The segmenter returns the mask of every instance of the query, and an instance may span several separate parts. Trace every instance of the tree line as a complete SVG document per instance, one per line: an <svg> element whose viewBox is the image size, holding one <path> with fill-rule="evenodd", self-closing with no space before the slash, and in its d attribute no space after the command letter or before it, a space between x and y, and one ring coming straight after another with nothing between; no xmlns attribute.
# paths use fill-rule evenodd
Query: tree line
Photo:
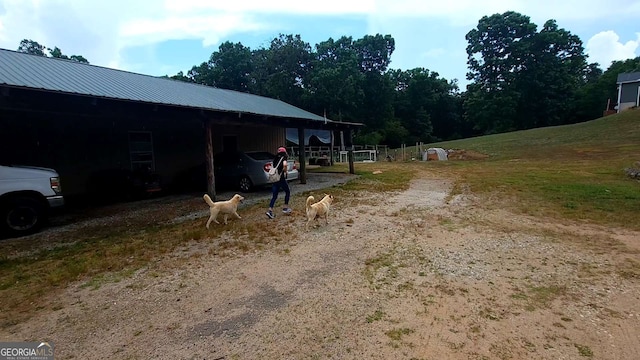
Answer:
<svg viewBox="0 0 640 360"><path fill-rule="evenodd" d="M402 142L411 143L470 136L474 134L473 127L466 123L462 115L462 98L456 80L450 81L425 68L417 68L405 71L390 69L391 57L395 48L395 41L391 35L367 35L359 39L344 36L336 40L331 38L312 46L297 35L281 34L270 42L269 46L253 50L240 43L225 42L213 53L207 61L193 67L185 74L181 72L169 78L275 98L336 121L365 123L365 127L357 131L353 140L360 144L385 144L398 147Z"/></svg>
<svg viewBox="0 0 640 360"><path fill-rule="evenodd" d="M466 34L468 67L467 80L471 81L466 90L460 90L456 79L449 80L426 68L403 70L389 68L396 42L391 35L367 35L359 39L344 36L336 40L331 38L312 46L297 35L279 35L268 46L253 50L239 43L224 42L205 62L195 66L185 74L181 72L170 78L276 98L337 121L361 122L367 125L357 132L354 141L361 144L387 144L395 147L403 143L429 142L586 121L601 117L610 100L615 103L617 99L616 78L619 73L640 71L640 58L613 62L605 72L595 63L589 63L581 39L567 30L559 27L555 20L547 20L540 29L525 15L510 11L480 18L477 26Z"/></svg>
<svg viewBox="0 0 640 360"><path fill-rule="evenodd" d="M538 32L537 25L530 21L529 17L514 11L481 18L477 27L466 34L469 71L466 78L472 81L464 95L463 114L467 122L472 124L475 130L485 134L580 122L600 117L607 106L608 98L615 104L617 100L616 79L618 73L640 71L640 57L631 60L614 62L604 73L597 63L588 63L582 41L565 29L559 28L555 20L548 20Z"/></svg>
<svg viewBox="0 0 640 360"><path fill-rule="evenodd" d="M61 50L57 46L52 49L38 43L38 42L28 39L23 39L20 43L17 51L34 55L57 58L75 61L88 64L89 62L87 59L80 55L74 55L68 56L63 54ZM45 49L48 53L48 56L45 52Z"/></svg>
<svg viewBox="0 0 640 360"><path fill-rule="evenodd" d="M555 20L548 20L540 29L525 15L510 11L480 18L477 26L466 34L468 67L467 80L471 81L466 90L460 90L456 79L449 80L424 67L405 70L389 68L396 41L391 35L367 35L357 39L345 36L335 40L331 38L312 46L298 35L281 34L264 47L252 49L240 43L224 42L206 61L192 67L186 74L181 72L168 78L275 98L336 121L359 122L366 125L355 134L354 141L358 144L386 144L397 148L401 143L430 142L585 121L601 117L609 99L614 103L617 99L616 79L619 73L640 71L640 58L613 62L604 72L597 63L589 63L581 39L567 30L559 27ZM45 56L43 46L29 40L23 40L18 50ZM65 57L57 47L49 50L51 56L86 62L82 56Z"/></svg>

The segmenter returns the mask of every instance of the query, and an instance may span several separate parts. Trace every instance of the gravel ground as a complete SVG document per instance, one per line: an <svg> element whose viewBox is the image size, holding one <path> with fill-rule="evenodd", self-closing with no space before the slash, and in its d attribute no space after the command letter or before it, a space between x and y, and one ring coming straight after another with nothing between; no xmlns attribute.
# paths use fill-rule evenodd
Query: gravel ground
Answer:
<svg viewBox="0 0 640 360"><path fill-rule="evenodd" d="M359 192L336 199L328 224L304 232L305 213L296 208L291 216L280 216L270 222L261 211L243 215L235 224L257 228L278 227L276 235L265 232L256 237L226 231L188 244L129 277L93 287L78 281L30 320L0 331L0 339L32 340L49 339L55 343L57 358L98 359L555 359L640 359L640 324L639 233L584 224L561 223L509 213L500 206L488 205L472 194L451 195L452 183L424 172L405 191L397 193ZM244 240L261 244L244 250L222 246ZM182 221L207 214L206 210L184 213ZM248 201L266 201L268 193L255 194ZM296 192L312 190L293 184ZM331 178L325 186L344 180Z"/></svg>
<svg viewBox="0 0 640 360"><path fill-rule="evenodd" d="M290 181L289 184L292 197L299 194L320 189L330 188L334 186L343 184L356 177L355 175L323 173L309 173L307 176L307 184L302 184L297 180ZM265 204L265 209L267 208L272 195L270 187L265 189L261 189L249 194L241 194L246 198L243 202L243 206L247 206L261 203ZM201 217L208 216L209 212L207 209L175 218L172 222L176 223ZM231 198L236 193L232 191L228 191L217 194L217 200L226 200ZM284 192L281 191L276 202L276 206L283 204Z"/></svg>
<svg viewBox="0 0 640 360"><path fill-rule="evenodd" d="M158 212L158 208L170 206L176 208L184 207L188 213L166 219L169 223L177 223L208 216L209 212L202 199L203 193L181 195L171 195L144 200L95 208L78 210L72 209L65 213L50 218L50 226L40 233L28 238L40 238L49 236L60 232L73 231L83 228L102 225L107 226L111 223L121 222L124 220L138 218ZM356 177L355 175L327 173L307 173L307 184L301 184L298 179L289 182L292 197L298 194L343 184ZM271 187L265 187L243 195L246 199L240 207L244 207L263 202L266 210L271 196ZM236 192L230 191L217 192L216 200L226 200L231 198ZM284 198L284 192L280 192L276 205L281 205ZM188 211L194 209L202 208L200 210Z"/></svg>

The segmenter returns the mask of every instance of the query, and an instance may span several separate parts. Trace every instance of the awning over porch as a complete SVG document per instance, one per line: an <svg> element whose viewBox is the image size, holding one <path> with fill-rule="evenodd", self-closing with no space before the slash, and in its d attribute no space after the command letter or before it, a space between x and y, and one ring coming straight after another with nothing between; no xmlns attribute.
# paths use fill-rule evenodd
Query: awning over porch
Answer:
<svg viewBox="0 0 640 360"><path fill-rule="evenodd" d="M305 146L309 145L309 141L312 136L315 136L318 140L324 144L331 144L331 130L319 130L305 129L304 133L305 135L304 144ZM286 128L286 140L295 144L299 146L298 129L292 128Z"/></svg>

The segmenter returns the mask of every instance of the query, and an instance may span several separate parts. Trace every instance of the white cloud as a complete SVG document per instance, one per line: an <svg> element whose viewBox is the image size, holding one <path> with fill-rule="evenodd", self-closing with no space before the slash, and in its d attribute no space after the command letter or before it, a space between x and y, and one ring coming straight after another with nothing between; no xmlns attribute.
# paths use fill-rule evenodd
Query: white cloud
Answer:
<svg viewBox="0 0 640 360"><path fill-rule="evenodd" d="M166 9L172 12L195 11L210 11L230 13L236 12L249 13L278 14L301 14L324 15L355 14L363 14L370 13L375 7L376 0L326 0L318 2L293 0L276 0L266 1L262 0L222 1L200 0L166 0L165 5Z"/></svg>
<svg viewBox="0 0 640 360"><path fill-rule="evenodd" d="M625 43L622 43L618 34L610 30L601 32L595 35L588 40L585 47L586 52L589 56L589 62L598 62L603 69L607 69L610 65L612 61L619 60L624 60L637 57L640 46L640 33L636 33L637 39L635 40L630 40Z"/></svg>
<svg viewBox="0 0 640 360"><path fill-rule="evenodd" d="M539 25L549 19L557 19L561 27L572 29L566 22L577 20L591 22L597 26L598 19L616 16L620 21L640 18L640 2L636 0L616 0L616 6L611 6L609 0L568 0L560 2L553 0L489 0L480 2L475 0L437 1L411 0L328 0L317 2L294 0L163 0L122 0L100 1L76 0L0 0L0 48L17 49L20 40L28 38L50 47L59 46L65 54L81 54L94 64L126 69L128 65L121 62L123 50L135 46L150 46L166 40L201 39L204 47L214 45L233 36L267 30L271 34L281 31L291 31L274 22L274 15L282 14L291 16L318 15L327 16L327 33L332 33L331 16L342 15L370 19L370 30L375 33L385 24L401 23L404 19L411 18L426 22L437 20L469 31L482 16L513 10L529 16ZM592 61L612 51L628 54L637 48L637 40L620 45L619 40L599 34L593 38ZM451 36L451 30L443 27L441 34L426 34L444 37ZM384 27L384 33L396 34L398 27ZM436 48L442 45L429 44L425 37L425 48ZM428 51L422 55L434 56L439 54ZM607 44L611 47L607 50L602 48ZM344 34L359 36L363 34Z"/></svg>
<svg viewBox="0 0 640 360"><path fill-rule="evenodd" d="M456 26L467 26L477 24L477 22L482 16L507 11L514 3L518 3L521 1L495 0L490 0L481 2L472 0L438 1L404 0L388 1L380 0L372 16L385 18L394 17L410 17L443 18L449 19L452 24Z"/></svg>
<svg viewBox="0 0 640 360"><path fill-rule="evenodd" d="M544 0L539 2L530 1L522 2L521 6L513 9L524 14L531 16L538 25L542 25L547 20L554 19L560 22L566 21L607 19L612 17L619 19L628 18L632 19L640 16L640 9L637 0L616 0L614 6L611 1L601 0L576 0L554 1Z"/></svg>
<svg viewBox="0 0 640 360"><path fill-rule="evenodd" d="M375 10L368 14L375 17L436 17L448 19L453 26L475 26L481 17L509 11L515 11L531 17L532 21L540 26L549 19L554 19L561 23L567 21L600 19L610 17L636 19L640 14L640 3L636 0L618 0L616 6L612 6L608 0L566 0L562 1L548 0L529 1L525 0L489 0L483 1L471 0L441 1L403 0L390 1L382 0L377 0Z"/></svg>
<svg viewBox="0 0 640 360"><path fill-rule="evenodd" d="M4 11L0 16L0 21L3 25L0 35L0 47L15 50L22 39L30 39L49 47L58 46L65 54L81 54L95 64L106 66L117 64L122 41L117 35L116 31L119 26L118 14L123 7L109 7L101 2L63 1L13 0L4 0Z"/></svg>
<svg viewBox="0 0 640 360"><path fill-rule="evenodd" d="M255 20L255 16L238 12L232 13L188 7L194 0L184 0L184 5L178 8L179 2L168 0L165 7L153 0L138 0L134 1L116 0L106 2L75 0L4 0L0 13L0 47L15 50L22 39L30 39L48 47L58 46L65 54L82 54L93 64L123 69L128 69L133 67L121 62L121 54L124 49L135 46L153 45L166 40L201 39L204 47L215 44L235 33L266 29L271 25Z"/></svg>
<svg viewBox="0 0 640 360"><path fill-rule="evenodd" d="M244 16L240 14L220 14L209 16L178 17L174 16L157 19L146 18L133 20L125 23L120 27L119 34L127 45L141 45L169 40L184 39L203 39L203 46L208 46L220 42L222 38L234 32L254 31L268 28L270 26L252 20L249 16Z"/></svg>

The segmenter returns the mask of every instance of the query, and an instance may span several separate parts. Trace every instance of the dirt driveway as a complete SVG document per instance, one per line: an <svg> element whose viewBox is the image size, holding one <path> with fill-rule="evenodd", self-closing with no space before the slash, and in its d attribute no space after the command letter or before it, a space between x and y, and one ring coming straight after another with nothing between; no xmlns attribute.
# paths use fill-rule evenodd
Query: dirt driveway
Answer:
<svg viewBox="0 0 640 360"><path fill-rule="evenodd" d="M68 288L57 301L57 307L1 332L0 339L27 340L51 339L55 344L57 359L455 359L640 359L640 282L637 265L640 243L640 233L585 225L562 224L511 214L496 206L488 206L471 194L450 196L452 183L424 175L400 193L358 193L357 198L337 199L329 224L304 232L304 214L299 210L269 222L262 212L245 215L242 221L282 229L283 238L247 252L220 250L221 243L233 241L228 235L193 242L129 277L95 287L80 283Z"/></svg>

